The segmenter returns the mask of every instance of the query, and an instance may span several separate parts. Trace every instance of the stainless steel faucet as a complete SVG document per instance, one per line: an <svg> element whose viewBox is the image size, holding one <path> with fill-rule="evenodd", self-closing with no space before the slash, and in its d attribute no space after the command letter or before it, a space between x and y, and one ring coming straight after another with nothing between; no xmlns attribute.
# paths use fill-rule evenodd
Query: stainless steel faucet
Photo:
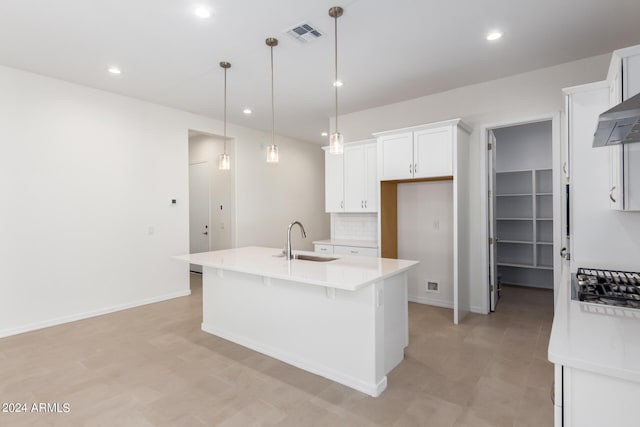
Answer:
<svg viewBox="0 0 640 427"><path fill-rule="evenodd" d="M293 259L293 257L291 245L291 230L293 226L297 224L300 228L301 230L301 234L303 238L306 238L306 233L303 225L299 221L295 221L291 223L290 223L287 230L287 236L286 251L285 255L287 260L289 260Z"/></svg>

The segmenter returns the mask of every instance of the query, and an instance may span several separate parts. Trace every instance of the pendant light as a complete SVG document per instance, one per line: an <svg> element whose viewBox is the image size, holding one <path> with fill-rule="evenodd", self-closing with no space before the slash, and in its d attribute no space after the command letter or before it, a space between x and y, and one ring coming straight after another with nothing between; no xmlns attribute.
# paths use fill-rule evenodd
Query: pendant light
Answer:
<svg viewBox="0 0 640 427"><path fill-rule="evenodd" d="M223 153L219 157L219 162L218 166L219 170L230 170L230 158L226 151L227 134L226 131L227 122L226 118L227 112L227 71L232 65L228 62L223 61L219 63L220 67L224 69L224 137L223 144L224 148Z"/></svg>
<svg viewBox="0 0 640 427"><path fill-rule="evenodd" d="M342 135L338 129L338 90L339 86L338 79L338 45L337 18L343 15L343 8L335 6L329 9L329 16L334 17L335 55L335 79L333 84L335 89L335 131L330 135L329 150L330 154L342 154L343 152L344 140Z"/></svg>
<svg viewBox="0 0 640 427"><path fill-rule="evenodd" d="M266 43L270 48L271 72L271 90L272 124L272 143L268 146L267 151L267 163L278 163L279 161L278 147L275 143L275 120L274 97L274 78L273 55L273 47L278 46L278 39L270 37L266 39Z"/></svg>

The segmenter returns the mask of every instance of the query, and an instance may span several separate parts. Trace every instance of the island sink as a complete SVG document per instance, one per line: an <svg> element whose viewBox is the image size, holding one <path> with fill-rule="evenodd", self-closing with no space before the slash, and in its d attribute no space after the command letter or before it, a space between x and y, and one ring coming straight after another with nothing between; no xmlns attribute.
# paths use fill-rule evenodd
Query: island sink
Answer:
<svg viewBox="0 0 640 427"><path fill-rule="evenodd" d="M328 257L318 256L299 254L295 254L294 259L309 261L318 262L325 262L334 261L338 259L339 258Z"/></svg>

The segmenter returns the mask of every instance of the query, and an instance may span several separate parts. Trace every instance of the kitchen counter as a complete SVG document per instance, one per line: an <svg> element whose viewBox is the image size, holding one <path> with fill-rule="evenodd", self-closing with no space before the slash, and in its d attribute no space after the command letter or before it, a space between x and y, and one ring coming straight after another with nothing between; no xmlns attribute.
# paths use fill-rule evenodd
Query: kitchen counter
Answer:
<svg viewBox="0 0 640 427"><path fill-rule="evenodd" d="M407 270L419 263L415 261L333 255L334 261L318 262L297 259L285 260L281 249L258 247L240 248L179 256L174 258L203 267L203 315L202 330L340 383L375 397L384 391L387 385L387 373L404 360L404 351L409 341L408 324ZM295 252L317 256L317 252Z"/></svg>
<svg viewBox="0 0 640 427"><path fill-rule="evenodd" d="M564 268L562 280L562 288L559 293L555 311L547 358L552 362L561 365L636 382L640 382L640 310L586 303L572 300L568 268Z"/></svg>
<svg viewBox="0 0 640 427"><path fill-rule="evenodd" d="M314 244L322 245L345 246L357 247L372 248L378 248L378 241L354 240L328 239L326 240L320 240L311 242Z"/></svg>
<svg viewBox="0 0 640 427"><path fill-rule="evenodd" d="M640 310L576 301L571 299L569 268L565 262L554 318L548 351L548 359L554 363L554 426L559 427L599 427L603 426L638 427L638 418L635 410L640 390Z"/></svg>
<svg viewBox="0 0 640 427"><path fill-rule="evenodd" d="M337 260L328 262L319 262L300 260L287 261L284 257L274 256L282 253L281 249L261 247L245 247L240 248L176 256L175 258L192 264L232 271L257 275L264 277L274 278L344 290L355 291L374 282L379 281L407 270L419 262L415 261L393 259L330 255ZM315 252L294 251L294 254L302 254L318 256Z"/></svg>

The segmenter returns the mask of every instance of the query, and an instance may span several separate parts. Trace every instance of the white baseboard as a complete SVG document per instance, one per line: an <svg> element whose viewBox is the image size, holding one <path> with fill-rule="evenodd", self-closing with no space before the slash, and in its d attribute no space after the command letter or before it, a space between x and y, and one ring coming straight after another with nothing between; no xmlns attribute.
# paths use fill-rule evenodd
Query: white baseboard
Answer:
<svg viewBox="0 0 640 427"><path fill-rule="evenodd" d="M436 300L418 296L409 296L408 301L422 304L435 306L445 308L453 309L453 303L448 301ZM480 314L489 314L483 311L482 307L478 306L471 306L468 310L473 313Z"/></svg>
<svg viewBox="0 0 640 427"><path fill-rule="evenodd" d="M386 375L379 383L369 383L336 370L308 360L304 360L296 355L272 347L245 337L219 330L212 326L202 323L202 330L206 332L217 336L248 348L279 360L291 365L355 389L376 398L387 388L387 379Z"/></svg>
<svg viewBox="0 0 640 427"><path fill-rule="evenodd" d="M470 310L472 313L481 314L485 315L489 313L485 312L481 306L472 306L471 305Z"/></svg>
<svg viewBox="0 0 640 427"><path fill-rule="evenodd" d="M84 319L98 316L135 307L163 301L176 298L190 295L191 291L188 289L183 291L179 291L155 297L109 307L71 315L38 322L30 323L19 327L0 330L0 338L6 337L58 325Z"/></svg>
<svg viewBox="0 0 640 427"><path fill-rule="evenodd" d="M415 296L409 295L408 297L408 301L423 304L441 307L446 308L453 309L453 302L440 300L436 300L419 296Z"/></svg>

